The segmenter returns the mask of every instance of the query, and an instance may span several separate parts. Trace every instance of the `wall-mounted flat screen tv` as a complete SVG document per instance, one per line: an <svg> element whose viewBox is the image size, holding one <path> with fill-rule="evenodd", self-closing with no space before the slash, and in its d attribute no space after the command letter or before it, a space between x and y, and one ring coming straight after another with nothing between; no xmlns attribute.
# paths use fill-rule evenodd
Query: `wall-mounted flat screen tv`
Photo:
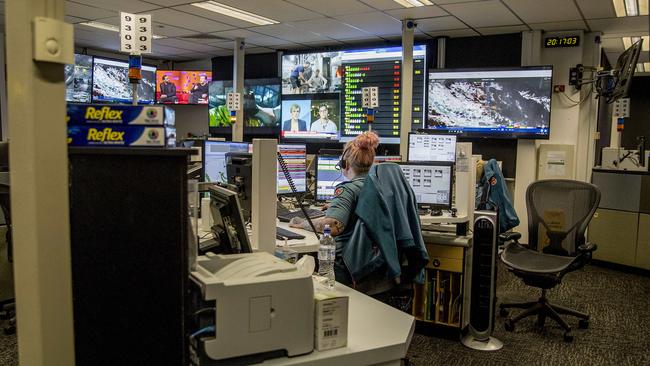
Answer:
<svg viewBox="0 0 650 366"><path fill-rule="evenodd" d="M69 102L90 103L91 101L93 66L93 57L88 55L75 54L74 57L75 62L74 65L65 65L64 69L66 86L66 101Z"/></svg>
<svg viewBox="0 0 650 366"><path fill-rule="evenodd" d="M427 115L425 128L438 132L445 132L467 137L521 138L540 139L548 139L550 132L552 81L552 66L540 66L508 69L435 70L429 73L427 89Z"/></svg>
<svg viewBox="0 0 650 366"><path fill-rule="evenodd" d="M132 91L128 76L128 62L106 59L94 57L93 76L92 101L99 103L132 103ZM155 102L156 76L156 67L143 65L142 68L142 78L138 86L138 101L142 104L152 104Z"/></svg>
<svg viewBox="0 0 650 366"><path fill-rule="evenodd" d="M156 70L156 102L166 104L208 104L209 84L212 79L212 72L208 71L186 71L164 70Z"/></svg>

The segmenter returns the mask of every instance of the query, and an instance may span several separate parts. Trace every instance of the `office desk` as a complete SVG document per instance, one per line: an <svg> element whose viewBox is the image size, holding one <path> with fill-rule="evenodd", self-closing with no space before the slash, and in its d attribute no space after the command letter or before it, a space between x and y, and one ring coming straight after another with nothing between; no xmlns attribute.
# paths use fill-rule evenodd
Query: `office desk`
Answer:
<svg viewBox="0 0 650 366"><path fill-rule="evenodd" d="M280 227L305 236L305 239L289 240L286 241L287 247L295 251L300 254L318 252L319 245L319 241L313 232L301 229L289 227L289 223L281 222L278 220L275 226ZM198 226L198 233L199 241L201 242L212 239L211 231L203 231L201 228L201 219L199 219ZM276 247L285 247L285 240L276 240Z"/></svg>
<svg viewBox="0 0 650 366"><path fill-rule="evenodd" d="M378 365L387 366L392 365L399 366L401 358L405 357L414 332L415 322L414 317L382 303L357 291L337 283L335 288L339 292L349 297L349 304L348 343L346 347L321 352L315 351L309 354L290 358L285 357L268 360L260 364L265 366L286 365L308 365L313 366L328 365L347 366Z"/></svg>

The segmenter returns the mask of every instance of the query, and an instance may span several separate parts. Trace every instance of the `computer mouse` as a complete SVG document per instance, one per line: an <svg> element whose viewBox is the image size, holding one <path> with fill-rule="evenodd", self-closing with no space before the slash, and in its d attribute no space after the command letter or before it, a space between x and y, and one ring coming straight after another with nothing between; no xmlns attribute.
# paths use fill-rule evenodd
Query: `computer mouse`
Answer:
<svg viewBox="0 0 650 366"><path fill-rule="evenodd" d="M432 211L431 209L431 216L442 216L442 210L437 209L433 209Z"/></svg>

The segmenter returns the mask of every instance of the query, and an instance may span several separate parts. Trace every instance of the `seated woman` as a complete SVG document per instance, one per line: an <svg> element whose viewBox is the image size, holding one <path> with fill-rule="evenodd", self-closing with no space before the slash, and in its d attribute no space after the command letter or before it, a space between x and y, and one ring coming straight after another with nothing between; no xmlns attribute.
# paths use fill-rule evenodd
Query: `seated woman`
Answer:
<svg viewBox="0 0 650 366"><path fill-rule="evenodd" d="M314 226L318 232L323 232L324 226L329 225L331 229L331 233L337 243L335 267L336 280L344 284L351 284L352 280L343 262L341 253L351 236L358 218L355 213L358 198L369 170L373 163L379 143L379 138L374 132L365 132L346 144L340 161L337 167L347 180L337 185L334 198L327 209L325 217L313 220ZM290 226L308 230L312 230L306 219L296 217L291 220Z"/></svg>

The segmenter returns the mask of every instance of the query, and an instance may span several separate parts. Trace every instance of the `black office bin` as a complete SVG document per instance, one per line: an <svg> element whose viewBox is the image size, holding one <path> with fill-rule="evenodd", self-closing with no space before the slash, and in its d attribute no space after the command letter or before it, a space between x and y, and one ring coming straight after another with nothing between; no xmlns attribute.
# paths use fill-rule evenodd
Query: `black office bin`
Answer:
<svg viewBox="0 0 650 366"><path fill-rule="evenodd" d="M188 252L187 164L189 151L140 148L69 148L71 248L76 365L188 365L187 309L189 297Z"/></svg>

